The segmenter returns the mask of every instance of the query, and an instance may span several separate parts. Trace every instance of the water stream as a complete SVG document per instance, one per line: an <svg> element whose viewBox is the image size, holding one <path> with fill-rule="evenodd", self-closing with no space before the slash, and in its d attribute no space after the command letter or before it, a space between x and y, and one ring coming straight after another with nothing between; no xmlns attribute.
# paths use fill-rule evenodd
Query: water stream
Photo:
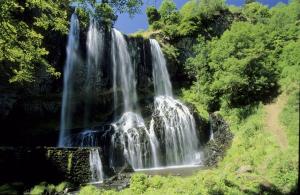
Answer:
<svg viewBox="0 0 300 195"><path fill-rule="evenodd" d="M67 55L66 62L64 70L63 91L62 102L61 116L60 131L58 147L62 147L66 146L65 139L68 135L68 128L69 130L71 123L72 125L72 115L73 109L72 105L73 85L73 80L74 66L75 66L78 59L79 37L79 22L76 14L74 12L71 17L69 33L67 47L66 51Z"/></svg>

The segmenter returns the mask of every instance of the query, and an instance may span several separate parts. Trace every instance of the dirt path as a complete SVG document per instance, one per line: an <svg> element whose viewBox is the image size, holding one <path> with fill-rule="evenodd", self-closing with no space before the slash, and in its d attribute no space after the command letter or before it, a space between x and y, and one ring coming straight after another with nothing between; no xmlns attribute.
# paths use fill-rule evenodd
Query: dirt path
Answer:
<svg viewBox="0 0 300 195"><path fill-rule="evenodd" d="M279 116L286 102L286 98L287 99L285 95L280 95L275 102L274 102L270 104L266 105L265 110L266 108L266 130L271 133L273 134L281 148L281 149L285 149L288 145L288 141L285 133L281 125L280 121Z"/></svg>

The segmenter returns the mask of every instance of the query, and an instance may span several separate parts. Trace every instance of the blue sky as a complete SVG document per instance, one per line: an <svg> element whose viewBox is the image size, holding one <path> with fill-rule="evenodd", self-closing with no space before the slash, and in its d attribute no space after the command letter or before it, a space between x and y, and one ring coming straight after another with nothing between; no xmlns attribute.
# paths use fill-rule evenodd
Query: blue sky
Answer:
<svg viewBox="0 0 300 195"><path fill-rule="evenodd" d="M153 2L155 2L155 0L144 0L144 5L143 5L141 13L136 15L132 18L131 18L126 14L119 15L118 19L115 25L116 28L126 34L132 33L142 29L147 29L148 27L147 17L145 13L146 7L150 5L153 5ZM269 6L273 6L277 4L279 2L288 3L288 0L260 0L258 1L262 3ZM227 0L227 3L231 5L235 5L239 6L243 4L244 0ZM174 0L177 6L177 8L181 8L188 0ZM162 0L156 0L156 7L158 8L159 7Z"/></svg>

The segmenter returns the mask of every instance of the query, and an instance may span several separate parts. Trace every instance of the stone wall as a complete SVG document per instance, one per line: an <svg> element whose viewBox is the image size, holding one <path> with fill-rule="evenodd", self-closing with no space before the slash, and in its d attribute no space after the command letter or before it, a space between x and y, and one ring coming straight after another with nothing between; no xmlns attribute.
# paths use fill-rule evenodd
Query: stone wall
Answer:
<svg viewBox="0 0 300 195"><path fill-rule="evenodd" d="M89 162L89 155L91 148L56 148L48 147L28 148L20 147L16 148L10 147L0 147L0 183L22 182L26 184L35 184L44 181L51 183L59 183L63 181L68 181L77 184L89 182L91 176ZM102 152L99 148L99 155L102 157ZM106 167L105 163L103 166Z"/></svg>

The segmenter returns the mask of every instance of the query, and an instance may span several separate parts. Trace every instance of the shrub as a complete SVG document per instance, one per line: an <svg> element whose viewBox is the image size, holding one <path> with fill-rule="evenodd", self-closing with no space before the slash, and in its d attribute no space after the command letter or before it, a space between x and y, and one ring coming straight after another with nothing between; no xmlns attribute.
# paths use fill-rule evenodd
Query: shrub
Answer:
<svg viewBox="0 0 300 195"><path fill-rule="evenodd" d="M148 19L148 21L149 25L150 25L159 20L160 20L161 17L158 11L155 7L151 6L149 7L147 7L146 12Z"/></svg>
<svg viewBox="0 0 300 195"><path fill-rule="evenodd" d="M87 185L87 186L82 187L79 192L79 195L92 195L101 194L101 190L100 190L96 187L91 185Z"/></svg>

